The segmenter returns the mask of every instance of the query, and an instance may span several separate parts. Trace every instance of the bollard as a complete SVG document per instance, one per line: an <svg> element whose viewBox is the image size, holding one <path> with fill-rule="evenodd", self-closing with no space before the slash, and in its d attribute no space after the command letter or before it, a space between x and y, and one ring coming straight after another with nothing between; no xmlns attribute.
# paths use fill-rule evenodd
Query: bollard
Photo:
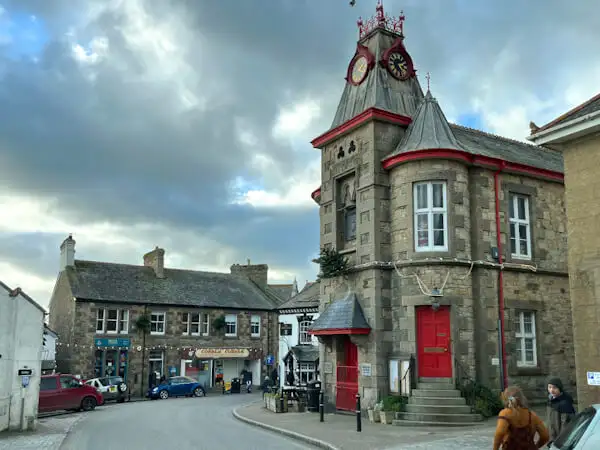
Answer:
<svg viewBox="0 0 600 450"><path fill-rule="evenodd" d="M282 394L280 397L280 412L283 413L284 411L284 397Z"/></svg>
<svg viewBox="0 0 600 450"><path fill-rule="evenodd" d="M222 386L222 394L225 394L226 390L225 389L225 383L223 383Z"/></svg>
<svg viewBox="0 0 600 450"><path fill-rule="evenodd" d="M320 422L324 422L324 392L325 391L321 390L319 396L319 406Z"/></svg>
<svg viewBox="0 0 600 450"><path fill-rule="evenodd" d="M357 425L356 423L357 432L361 432L362 430L361 415L360 394L356 393L356 413Z"/></svg>

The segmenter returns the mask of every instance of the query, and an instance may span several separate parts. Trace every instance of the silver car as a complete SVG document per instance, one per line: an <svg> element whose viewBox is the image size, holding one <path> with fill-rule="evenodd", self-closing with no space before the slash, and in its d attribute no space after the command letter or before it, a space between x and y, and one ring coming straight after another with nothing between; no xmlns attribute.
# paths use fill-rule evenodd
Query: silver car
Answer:
<svg viewBox="0 0 600 450"><path fill-rule="evenodd" d="M110 376L108 377L103 377L87 380L85 383L97 389L97 391L101 393L105 401L115 400L120 403L124 402L127 390L127 386L122 378L117 376Z"/></svg>
<svg viewBox="0 0 600 450"><path fill-rule="evenodd" d="M596 404L585 409L575 416L563 429L560 434L550 446L551 449L560 450L596 450L600 449L600 404Z"/></svg>

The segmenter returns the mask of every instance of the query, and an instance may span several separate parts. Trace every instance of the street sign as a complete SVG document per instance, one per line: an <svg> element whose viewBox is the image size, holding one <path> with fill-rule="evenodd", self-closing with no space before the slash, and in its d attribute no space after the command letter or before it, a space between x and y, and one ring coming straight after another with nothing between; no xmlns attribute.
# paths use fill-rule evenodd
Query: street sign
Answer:
<svg viewBox="0 0 600 450"><path fill-rule="evenodd" d="M274 356L272 355L268 355L266 358L266 365L273 365L274 363Z"/></svg>
<svg viewBox="0 0 600 450"><path fill-rule="evenodd" d="M29 385L30 381L30 376L27 375L23 375L22 378L22 384L23 388L25 388Z"/></svg>
<svg viewBox="0 0 600 450"><path fill-rule="evenodd" d="M18 375L21 376L31 376L33 373L33 369L27 369L23 368L18 370Z"/></svg>
<svg viewBox="0 0 600 450"><path fill-rule="evenodd" d="M587 384L591 386L600 386L600 372L587 372Z"/></svg>

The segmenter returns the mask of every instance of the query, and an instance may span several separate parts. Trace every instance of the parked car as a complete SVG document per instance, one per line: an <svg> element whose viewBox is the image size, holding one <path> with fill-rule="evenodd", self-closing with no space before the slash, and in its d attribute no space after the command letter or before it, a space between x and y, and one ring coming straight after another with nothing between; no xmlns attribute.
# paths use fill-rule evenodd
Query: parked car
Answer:
<svg viewBox="0 0 600 450"><path fill-rule="evenodd" d="M551 449L560 450L595 450L600 449L600 404L596 404L583 410L572 419L563 429L560 434L550 446Z"/></svg>
<svg viewBox="0 0 600 450"><path fill-rule="evenodd" d="M166 379L168 380L159 385L150 389L147 396L151 399L166 399L170 397L191 396L199 397L202 396L206 396L206 392L203 386L197 381L191 378L184 376L177 376Z"/></svg>
<svg viewBox="0 0 600 450"><path fill-rule="evenodd" d="M119 403L124 403L126 394L128 388L122 377L116 376L109 376L107 377L95 378L85 381L85 384L94 387L97 391L101 393L105 401L111 401L115 400Z"/></svg>
<svg viewBox="0 0 600 450"><path fill-rule="evenodd" d="M67 374L43 375L40 380L40 387L38 412L49 412L63 410L78 410L89 411L104 403L102 395L93 387L85 384L75 377Z"/></svg>

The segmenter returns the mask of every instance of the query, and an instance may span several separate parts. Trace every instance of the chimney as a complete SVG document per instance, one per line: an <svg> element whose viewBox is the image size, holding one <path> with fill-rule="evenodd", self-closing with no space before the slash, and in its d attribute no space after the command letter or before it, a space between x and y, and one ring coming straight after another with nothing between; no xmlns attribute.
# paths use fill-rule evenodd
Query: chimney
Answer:
<svg viewBox="0 0 600 450"><path fill-rule="evenodd" d="M250 279L262 289L266 289L268 282L268 265L264 264L251 264L248 258L248 265L233 264L230 268L231 275L243 277Z"/></svg>
<svg viewBox="0 0 600 450"><path fill-rule="evenodd" d="M152 267L154 271L157 278L165 278L164 273L164 258L165 250L156 246L155 249L147 253L143 256L144 266L147 267Z"/></svg>
<svg viewBox="0 0 600 450"><path fill-rule="evenodd" d="M298 294L299 292L298 285L296 277L295 276L293 283L292 291L291 295L292 297Z"/></svg>
<svg viewBox="0 0 600 450"><path fill-rule="evenodd" d="M60 247L60 270L63 271L68 267L74 267L75 245L76 241L72 238L72 234L69 235L63 242Z"/></svg>

